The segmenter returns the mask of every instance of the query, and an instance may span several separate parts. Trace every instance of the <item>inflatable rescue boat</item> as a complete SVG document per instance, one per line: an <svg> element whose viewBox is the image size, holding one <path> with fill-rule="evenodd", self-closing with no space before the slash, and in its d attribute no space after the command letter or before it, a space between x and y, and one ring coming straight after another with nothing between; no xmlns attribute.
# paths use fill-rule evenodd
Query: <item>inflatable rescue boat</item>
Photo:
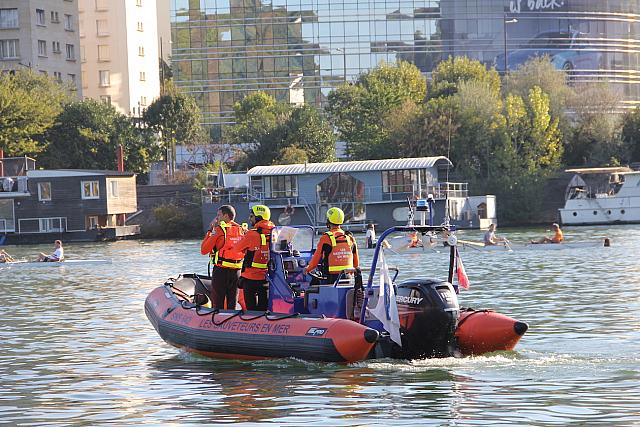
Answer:
<svg viewBox="0 0 640 427"><path fill-rule="evenodd" d="M366 284L357 270L333 283L325 283L322 279L302 272L314 252L314 230L309 227L277 227L273 232L268 273L269 295L269 312L210 309L202 304L210 293L210 277L193 274L184 274L153 290L146 299L145 312L158 334L169 344L186 351L214 358L253 359L293 357L308 360L347 363L376 358L392 358L411 359L479 354L496 351L512 350L528 328L527 324L490 310L461 309L453 279L457 253L452 228L447 226L393 227L382 234L376 247ZM450 240L449 274L447 280L417 279L396 282L398 270L392 278L385 263L378 269L378 259L383 258L381 243L389 233L407 231L426 233L446 233ZM397 323L390 322L393 313L397 313Z"/></svg>

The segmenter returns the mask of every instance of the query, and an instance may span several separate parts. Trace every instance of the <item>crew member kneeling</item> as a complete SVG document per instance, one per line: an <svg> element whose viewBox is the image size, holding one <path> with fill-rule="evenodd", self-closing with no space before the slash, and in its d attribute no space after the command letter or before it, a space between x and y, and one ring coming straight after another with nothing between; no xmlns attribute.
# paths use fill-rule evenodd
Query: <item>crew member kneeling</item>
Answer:
<svg viewBox="0 0 640 427"><path fill-rule="evenodd" d="M233 246L240 241L244 233L242 227L234 221L235 217L235 209L229 205L223 205L218 209L216 218L212 222L201 244L201 255L210 254L210 261L213 265L211 292L211 299L213 308L224 308L233 310L236 306L239 273L243 263L244 253L233 250Z"/></svg>
<svg viewBox="0 0 640 427"><path fill-rule="evenodd" d="M344 221L344 213L340 208L332 207L327 212L327 220L326 224L329 230L323 234L319 240L317 248L307 267L303 270L305 274L314 269L322 261L322 272L328 279L328 283L334 283L342 272L346 270L351 270L359 267L359 261L357 245L355 240L351 235L344 232L340 226Z"/></svg>
<svg viewBox="0 0 640 427"><path fill-rule="evenodd" d="M266 279L271 241L271 231L275 226L270 220L271 213L269 207L262 205L254 205L251 209L249 219L253 228L247 232L239 242L232 248L233 252L245 252L239 286L243 291L246 308L250 310L266 311L268 307L268 284Z"/></svg>

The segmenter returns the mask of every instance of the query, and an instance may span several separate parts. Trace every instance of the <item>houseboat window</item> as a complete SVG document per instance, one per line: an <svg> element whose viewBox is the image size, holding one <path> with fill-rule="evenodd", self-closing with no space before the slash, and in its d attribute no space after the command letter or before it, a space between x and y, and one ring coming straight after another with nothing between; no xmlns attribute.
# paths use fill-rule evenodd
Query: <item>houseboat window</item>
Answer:
<svg viewBox="0 0 640 427"><path fill-rule="evenodd" d="M488 218L487 215L487 206L485 202L481 203L477 206L477 213L479 218L484 219Z"/></svg>
<svg viewBox="0 0 640 427"><path fill-rule="evenodd" d="M99 221L98 220L98 216L87 216L87 229L89 229L89 230L98 228Z"/></svg>
<svg viewBox="0 0 640 427"><path fill-rule="evenodd" d="M298 195L297 182L297 176L273 176L269 177L264 177L265 188L264 186L265 198L295 197Z"/></svg>
<svg viewBox="0 0 640 427"><path fill-rule="evenodd" d="M66 218L57 217L53 218L39 218L39 232L61 232L65 231L64 229L64 225L66 222Z"/></svg>
<svg viewBox="0 0 640 427"><path fill-rule="evenodd" d="M13 198L8 200L0 200L0 232L11 231L15 231L14 205Z"/></svg>
<svg viewBox="0 0 640 427"><path fill-rule="evenodd" d="M427 184L426 170L422 169L418 170L400 170L384 171L382 172L383 192L388 193L417 193L420 186L421 187L426 190L428 183Z"/></svg>
<svg viewBox="0 0 640 427"><path fill-rule="evenodd" d="M40 182L42 183L38 183L38 197L39 201L50 201L51 199L51 183L49 182Z"/></svg>
<svg viewBox="0 0 640 427"><path fill-rule="evenodd" d="M317 189L319 198L321 203L352 202L363 202L365 197L365 187L363 182L345 173L334 173L319 184Z"/></svg>
<svg viewBox="0 0 640 427"><path fill-rule="evenodd" d="M98 181L82 181L81 186L82 184L82 199L99 199L99 185Z"/></svg>
<svg viewBox="0 0 640 427"><path fill-rule="evenodd" d="M110 184L110 190L111 194L110 194L112 198L117 198L119 197L119 193L118 182L116 181L111 181Z"/></svg>

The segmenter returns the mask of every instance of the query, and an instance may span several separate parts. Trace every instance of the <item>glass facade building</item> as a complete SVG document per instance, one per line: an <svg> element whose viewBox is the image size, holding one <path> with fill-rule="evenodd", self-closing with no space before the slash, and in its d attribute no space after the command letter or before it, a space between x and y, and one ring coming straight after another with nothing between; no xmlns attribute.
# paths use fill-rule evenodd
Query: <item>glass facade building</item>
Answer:
<svg viewBox="0 0 640 427"><path fill-rule="evenodd" d="M332 0L171 0L172 62L176 84L195 97L203 113L204 123L217 134L221 126L233 122L233 104L251 91L264 90L278 99L296 104L304 103L322 107L329 92L335 87L384 61L393 62L400 59L412 62L427 76L440 61L451 56L465 55L502 71L515 69L534 56L549 55L556 66L571 73L571 81L610 81L623 96L625 104L630 106L640 102L640 2L625 0Z"/></svg>

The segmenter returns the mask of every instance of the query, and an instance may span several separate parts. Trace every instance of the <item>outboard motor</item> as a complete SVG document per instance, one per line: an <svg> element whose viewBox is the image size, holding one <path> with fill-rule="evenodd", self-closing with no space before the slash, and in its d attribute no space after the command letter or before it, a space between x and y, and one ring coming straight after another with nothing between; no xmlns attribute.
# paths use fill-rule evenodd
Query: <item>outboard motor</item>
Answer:
<svg viewBox="0 0 640 427"><path fill-rule="evenodd" d="M428 357L447 357L453 355L455 346L455 333L460 310L457 297L453 287L449 282L430 279L414 279L398 284L396 297L402 334L402 358L413 359Z"/></svg>

